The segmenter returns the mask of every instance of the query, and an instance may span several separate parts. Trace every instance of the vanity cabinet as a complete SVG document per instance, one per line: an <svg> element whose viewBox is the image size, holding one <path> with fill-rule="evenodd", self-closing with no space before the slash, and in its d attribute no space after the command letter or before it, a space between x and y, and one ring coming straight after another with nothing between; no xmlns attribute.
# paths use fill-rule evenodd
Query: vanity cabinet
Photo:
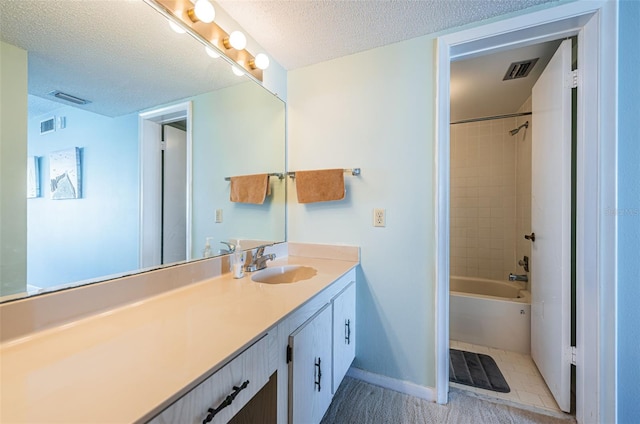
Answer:
<svg viewBox="0 0 640 424"><path fill-rule="evenodd" d="M333 292L320 299L321 303L310 311L315 313L289 334L287 347L288 379L288 422L292 424L302 423L309 424L319 423L330 404L334 394L344 377L355 357L355 328L356 296L355 271L351 271L339 279L333 286ZM296 321L294 317L289 321Z"/></svg>
<svg viewBox="0 0 640 424"><path fill-rule="evenodd" d="M355 357L356 341L356 287L355 282L350 282L348 286L338 295L332 299L333 327L333 364L332 387L332 394L334 394L347 372Z"/></svg>
<svg viewBox="0 0 640 424"><path fill-rule="evenodd" d="M356 299L356 269L351 269L322 291L294 310L275 326L267 330L267 334L150 421L153 424L183 423L188 424L203 423L209 415L209 409L216 409L223 405L228 396L233 396L232 402L214 415L208 423L228 423L261 389L273 374L273 390L278 393L269 402L276 403L276 423L312 424L320 422L331 402L334 394L355 357L356 329L355 325ZM264 418L259 410L253 415L260 418L256 422L271 422L272 418ZM250 403L243 414L250 410L253 414L255 408ZM250 382L242 389L244 381Z"/></svg>
<svg viewBox="0 0 640 424"><path fill-rule="evenodd" d="M180 265L151 273L132 282L128 277L72 290L73 297L83 297L85 306L70 315L58 314L54 306L68 301L67 292L38 297L38 301L12 302L0 305L2 316L19 323L20 317L35 309L43 313L36 322L7 326L1 337L2 387L14 400L2 403L2 421L86 423L98 416L103 422L167 423L288 424L312 424L320 421L354 355L340 350L355 348L355 316L344 312L354 308L353 289L359 266L359 250L355 247L289 243L272 247L281 256L271 265L272 273L286 272L278 284L259 283L249 275L239 279L221 270L224 260L218 258L192 265ZM287 272L305 267L305 278L292 283L285 283ZM54 351L57 359L47 363L23 360ZM105 295L126 286L128 291L104 300ZM290 335L294 364L286 361ZM313 411L310 420L297 417L309 410ZM69 383L52 387L50 383L61 379ZM86 368L99 357L101 366ZM313 401L314 392L322 397ZM69 399L75 399L70 409Z"/></svg>
<svg viewBox="0 0 640 424"><path fill-rule="evenodd" d="M292 423L319 423L332 400L332 309L328 303L322 309L290 335L288 349L289 361L289 415Z"/></svg>
<svg viewBox="0 0 640 424"><path fill-rule="evenodd" d="M171 423L198 424L205 422L216 424L226 423L251 400L268 381L273 370L270 370L270 334L263 337L166 409L149 422L153 424L167 424Z"/></svg>

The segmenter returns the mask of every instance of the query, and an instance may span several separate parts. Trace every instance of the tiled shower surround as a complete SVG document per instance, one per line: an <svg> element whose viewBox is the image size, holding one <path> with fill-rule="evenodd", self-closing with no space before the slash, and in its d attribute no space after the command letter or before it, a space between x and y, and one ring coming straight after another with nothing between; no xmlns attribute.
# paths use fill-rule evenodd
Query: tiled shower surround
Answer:
<svg viewBox="0 0 640 424"><path fill-rule="evenodd" d="M517 264L524 255L530 256L530 247L523 236L530 231L531 163L531 141L532 121L529 115L517 118L510 118L451 125L451 216L450 241L451 253L450 262L452 275L477 277L501 280L506 280L510 272L524 274L524 269ZM528 120L530 124L528 129L522 129L512 137L508 132ZM523 105L522 110L530 110L530 100Z"/></svg>

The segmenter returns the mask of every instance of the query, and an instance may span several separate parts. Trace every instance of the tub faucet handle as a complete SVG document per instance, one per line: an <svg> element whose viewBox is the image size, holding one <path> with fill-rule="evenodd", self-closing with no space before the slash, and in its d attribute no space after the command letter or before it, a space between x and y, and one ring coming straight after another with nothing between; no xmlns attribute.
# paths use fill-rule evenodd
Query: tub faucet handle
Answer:
<svg viewBox="0 0 640 424"><path fill-rule="evenodd" d="M525 255L523 258L524 259L519 260L518 264L523 267L525 272L529 272L529 257Z"/></svg>

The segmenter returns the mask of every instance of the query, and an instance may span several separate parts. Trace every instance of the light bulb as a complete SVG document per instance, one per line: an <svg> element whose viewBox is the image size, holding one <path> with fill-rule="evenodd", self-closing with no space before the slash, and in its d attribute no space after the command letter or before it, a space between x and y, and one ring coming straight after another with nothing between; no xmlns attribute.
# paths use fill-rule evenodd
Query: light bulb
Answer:
<svg viewBox="0 0 640 424"><path fill-rule="evenodd" d="M181 27L174 22L173 21L169 21L169 24L172 30L179 34L183 34L187 32Z"/></svg>
<svg viewBox="0 0 640 424"><path fill-rule="evenodd" d="M258 53L260 54L257 54L254 60L254 63L256 67L262 70L268 69L270 62L269 58L266 54L262 53Z"/></svg>
<svg viewBox="0 0 640 424"><path fill-rule="evenodd" d="M237 66L236 65L232 65L231 68L233 72L236 76L242 76L245 74L243 70L242 70ZM239 63L242 67L243 63L240 62Z"/></svg>
<svg viewBox="0 0 640 424"><path fill-rule="evenodd" d="M230 34L229 39L229 43L234 49L238 50L242 50L246 47L247 41L246 37L242 32L238 31L234 31Z"/></svg>
<svg viewBox="0 0 640 424"><path fill-rule="evenodd" d="M194 7L194 11L197 18L201 21L205 23L211 23L215 18L215 10L213 5L207 0L197 0Z"/></svg>
<svg viewBox="0 0 640 424"><path fill-rule="evenodd" d="M214 49L207 47L205 47L205 50L208 55L212 58L216 59L220 57L220 54L215 51Z"/></svg>

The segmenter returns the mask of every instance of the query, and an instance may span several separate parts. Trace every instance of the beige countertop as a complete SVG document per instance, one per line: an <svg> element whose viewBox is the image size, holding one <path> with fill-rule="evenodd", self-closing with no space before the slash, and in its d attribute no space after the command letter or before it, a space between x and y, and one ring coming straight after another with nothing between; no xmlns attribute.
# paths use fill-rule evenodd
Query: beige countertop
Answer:
<svg viewBox="0 0 640 424"><path fill-rule="evenodd" d="M239 353L284 318L358 264L354 261L289 256L269 263L269 266L300 264L316 267L318 273L310 279L293 284L271 285L251 282L249 274L241 279L233 279L229 273L196 283L105 312L8 342L0 346L0 421L4 423L47 423L134 422L150 418Z"/></svg>

